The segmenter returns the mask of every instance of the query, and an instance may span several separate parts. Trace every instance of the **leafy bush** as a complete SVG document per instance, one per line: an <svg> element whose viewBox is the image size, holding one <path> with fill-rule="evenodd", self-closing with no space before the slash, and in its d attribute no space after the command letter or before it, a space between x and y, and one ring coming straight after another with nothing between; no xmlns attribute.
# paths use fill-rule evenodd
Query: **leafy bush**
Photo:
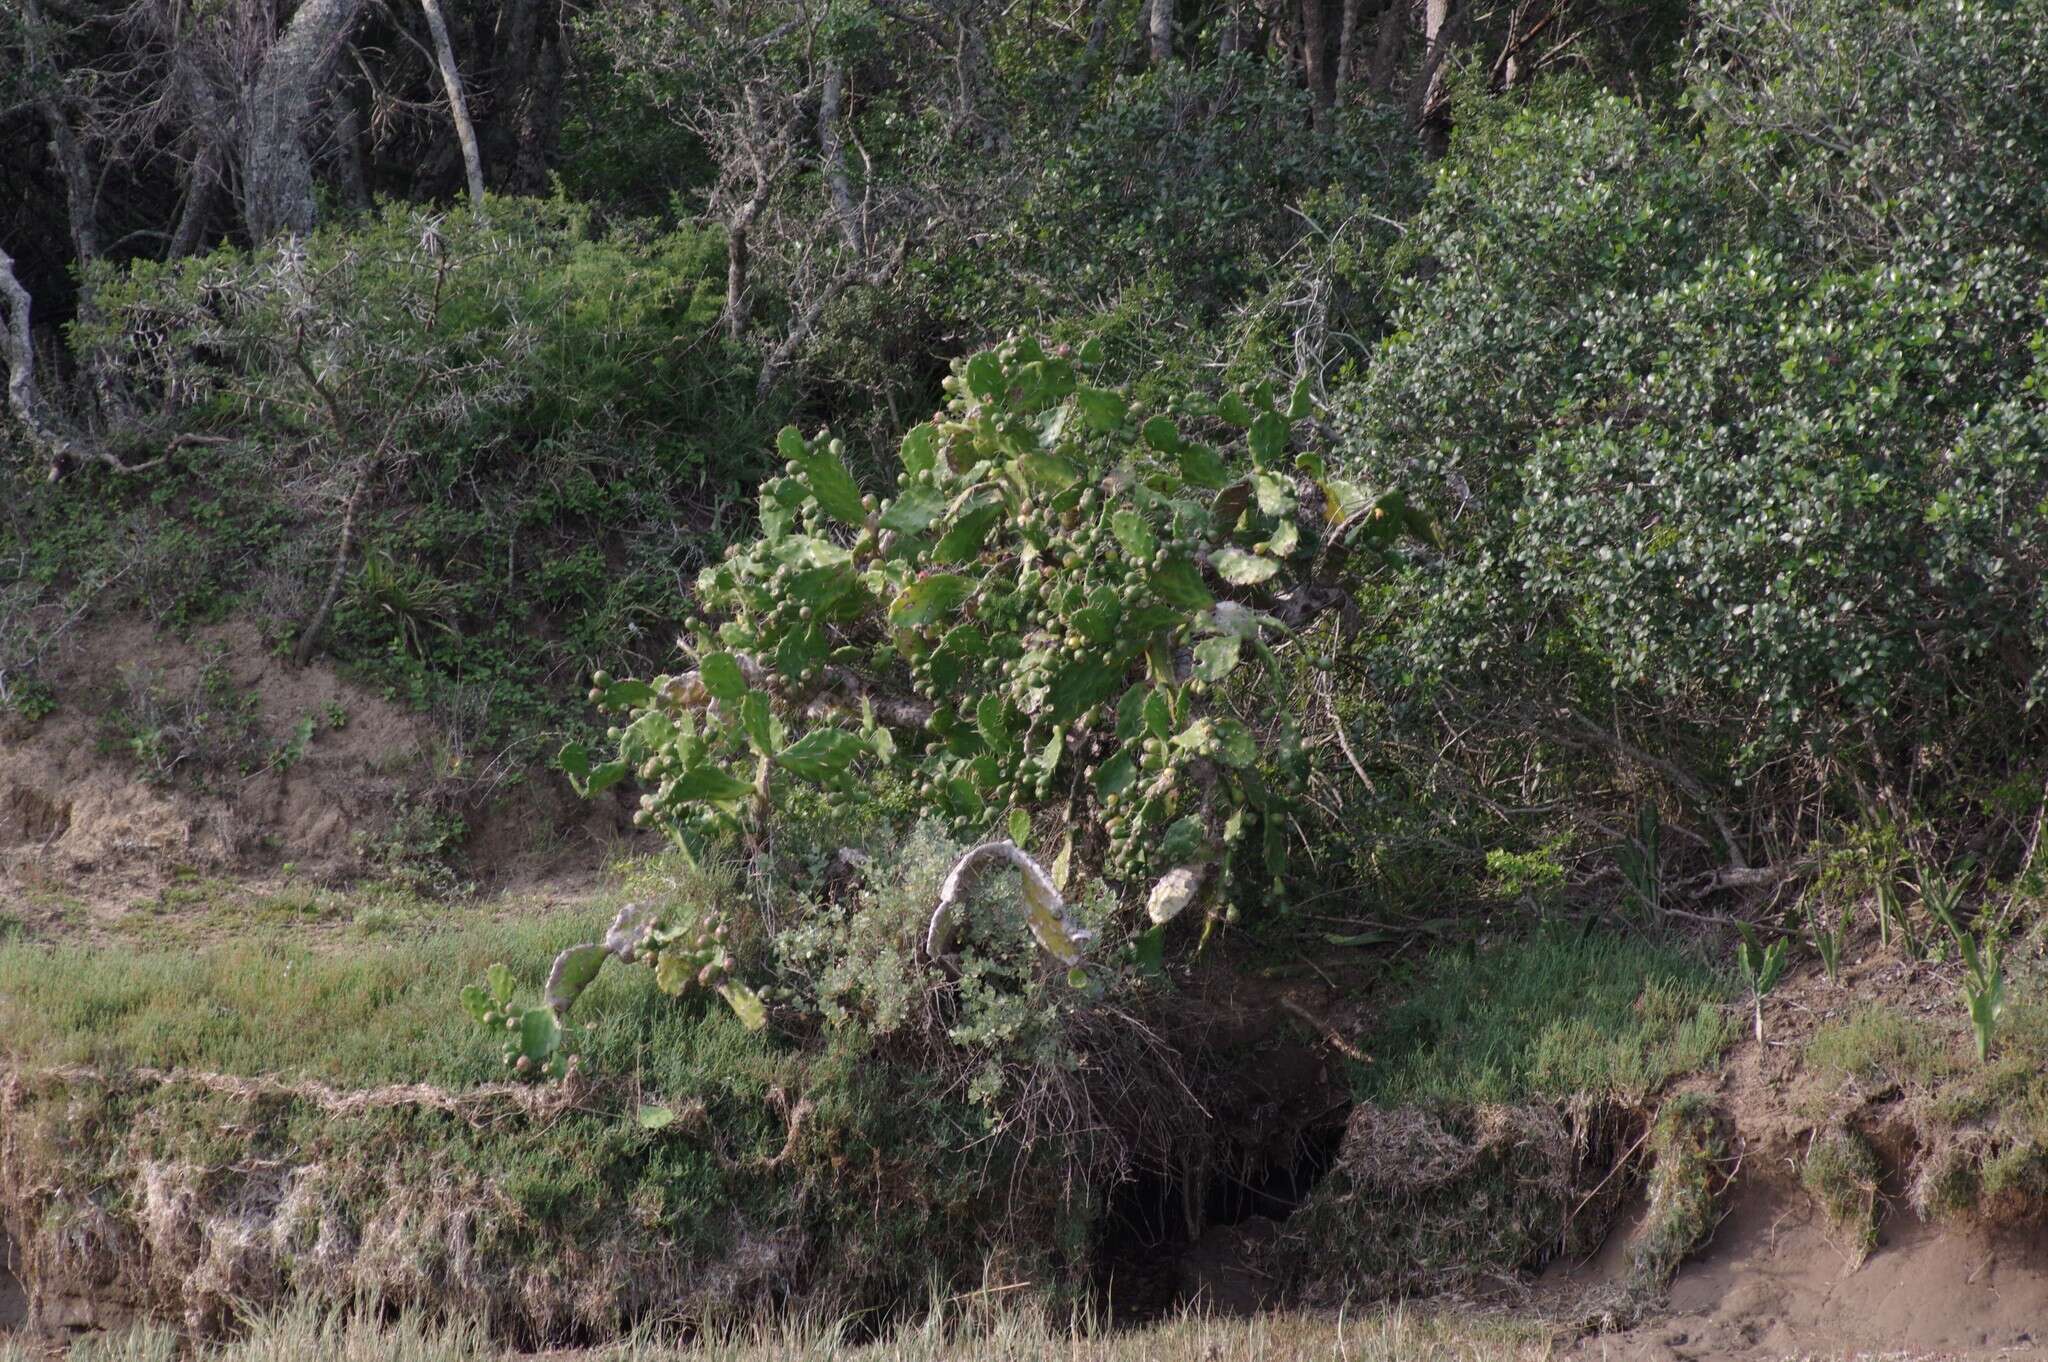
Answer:
<svg viewBox="0 0 2048 1362"><path fill-rule="evenodd" d="M1761 226L1804 181L1738 187L1708 174L1701 149L1628 102L1558 87L1519 105L1468 110L1454 152L1403 245L1415 264L1401 284L1397 330L1344 399L1342 468L1442 498L1451 551L1407 582L1375 661L1384 692L1415 681L1508 727L1586 744L1584 725L1653 731L1666 763L1707 772L1684 789L1697 804L1743 785L1893 779L1905 744L1937 744L1955 772L2008 762L2048 685L2048 614L2042 540L2009 510L2048 500L2048 407L2041 384L2043 260L2010 232L1963 244L1901 234L1879 252L1789 248ZM1905 107L1885 104L1858 125L1871 140ZM2013 38L2012 25L1990 25L1977 58Z"/></svg>
<svg viewBox="0 0 2048 1362"><path fill-rule="evenodd" d="M835 441L782 432L786 474L762 486L759 538L701 574L689 647L698 668L647 682L596 677L592 701L629 716L613 733L615 757L597 765L579 744L564 749L564 767L588 791L636 774L647 787L639 816L694 846L731 829L760 831L779 784L811 781L850 801L864 759L909 770L930 807L966 829L1000 819L1018 841L1047 824L1059 882L1072 866L1100 866L1116 881L1156 880L1148 909L1161 926L1198 899L1219 903L1233 875L1252 865L1270 882L1285 869L1284 814L1304 772L1297 727L1261 679L1280 670L1274 649L1299 624L1344 601L1342 581L1382 560L1402 536L1428 537L1435 529L1398 494L1327 477L1315 455L1287 461L1291 424L1308 414L1305 389L1283 413L1267 387L1226 397L1199 420L1218 438L1246 440L1242 462L1082 380L1073 362L1020 340L959 365L948 410L907 434L894 497L862 496Z"/></svg>

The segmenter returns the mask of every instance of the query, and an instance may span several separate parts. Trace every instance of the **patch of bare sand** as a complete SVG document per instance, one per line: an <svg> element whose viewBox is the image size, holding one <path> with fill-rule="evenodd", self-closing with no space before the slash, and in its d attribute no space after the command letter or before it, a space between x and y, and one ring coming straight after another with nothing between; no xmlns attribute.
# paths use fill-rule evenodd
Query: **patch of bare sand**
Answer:
<svg viewBox="0 0 2048 1362"><path fill-rule="evenodd" d="M370 855L408 801L459 782L471 876L494 891L584 887L631 833L626 809L615 798L584 804L552 773L536 769L502 782L452 776L447 738L429 722L318 665L298 669L266 647L254 628L240 622L204 629L182 640L133 619L104 622L79 631L48 677L65 703L41 722L0 728L0 903L38 929L90 931L109 927L138 905L160 899L167 886L199 876L232 877L247 889L274 882L287 863L301 881L337 884L371 871ZM189 693L208 665L224 668L234 694L253 697L259 732L281 745L310 721L310 732L289 760L266 757L256 768L150 782L133 758L107 742L106 699L123 666L147 667L167 694Z"/></svg>

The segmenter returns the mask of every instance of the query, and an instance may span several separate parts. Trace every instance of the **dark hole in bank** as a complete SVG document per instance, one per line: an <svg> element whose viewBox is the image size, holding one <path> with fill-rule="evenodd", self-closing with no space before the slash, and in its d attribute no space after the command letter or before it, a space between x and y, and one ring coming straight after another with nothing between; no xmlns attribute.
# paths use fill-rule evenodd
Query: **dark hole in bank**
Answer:
<svg viewBox="0 0 2048 1362"><path fill-rule="evenodd" d="M1298 1134L1289 1150L1280 1157L1226 1145L1208 1167L1197 1171L1144 1168L1111 1192L1102 1227L1097 1258L1099 1296L1113 1324L1137 1324L1187 1305L1224 1313L1251 1311L1269 1303L1276 1282L1257 1265L1258 1254L1334 1165L1344 1133L1348 1109L1341 1109Z"/></svg>

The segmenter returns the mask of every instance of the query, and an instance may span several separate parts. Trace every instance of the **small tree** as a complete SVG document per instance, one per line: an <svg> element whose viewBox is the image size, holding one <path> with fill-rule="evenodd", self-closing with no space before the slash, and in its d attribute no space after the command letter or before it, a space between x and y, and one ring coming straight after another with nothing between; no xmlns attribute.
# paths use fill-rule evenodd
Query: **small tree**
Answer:
<svg viewBox="0 0 2048 1362"><path fill-rule="evenodd" d="M1305 386L1283 407L1268 386L1182 407L1184 422L1136 409L1116 392L1087 383L1074 358L1019 339L955 365L947 408L907 434L892 496L863 495L833 438L782 431L785 472L760 489L760 535L700 576L697 617L682 644L694 668L645 681L596 676L592 701L622 717L606 762L573 743L560 760L579 788L593 793L634 774L646 787L637 819L694 848L715 834L736 832L759 849L778 785L799 780L852 800L867 766L906 775L934 809L962 828L1047 832L1055 883L1082 866L1146 895L1151 921L1162 926L1193 904L1221 904L1232 878L1250 868L1271 880L1284 867L1286 817L1306 766L1295 721L1278 703L1276 644L1352 599L1347 585L1407 539L1433 539L1435 528L1399 494L1329 478L1317 455L1289 456L1295 425L1309 415Z"/></svg>

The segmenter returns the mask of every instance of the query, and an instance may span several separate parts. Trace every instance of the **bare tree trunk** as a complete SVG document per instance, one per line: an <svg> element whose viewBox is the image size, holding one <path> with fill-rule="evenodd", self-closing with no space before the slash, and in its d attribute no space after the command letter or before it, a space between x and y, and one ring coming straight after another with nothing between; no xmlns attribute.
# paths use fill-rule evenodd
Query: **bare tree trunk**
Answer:
<svg viewBox="0 0 2048 1362"><path fill-rule="evenodd" d="M843 143L840 136L839 125L843 100L843 70L837 62L829 62L824 66L817 126L818 141L829 195L842 237L857 262L866 255L865 227L853 205Z"/></svg>
<svg viewBox="0 0 2048 1362"><path fill-rule="evenodd" d="M1331 47L1326 0L1299 0L1302 38L1303 73L1311 94L1313 123L1318 131L1327 131L1334 108L1336 81L1331 65Z"/></svg>
<svg viewBox="0 0 2048 1362"><path fill-rule="evenodd" d="M757 215L762 198L758 196L747 204L728 226L727 236L728 258L726 297L721 319L728 336L736 341L744 337L748 324L747 288L750 263L749 236L753 218Z"/></svg>
<svg viewBox="0 0 2048 1362"><path fill-rule="evenodd" d="M1157 66L1172 61L1175 32L1175 0L1150 0L1150 11L1148 19L1150 61Z"/></svg>
<svg viewBox="0 0 2048 1362"><path fill-rule="evenodd" d="M57 480L76 463L91 459L122 473L141 472L162 462L162 456L137 465L127 465L109 449L88 445L68 434L46 409L36 380L32 327L32 298L16 277L12 256L0 247L0 349L7 365L7 405L27 434L31 447L49 461L49 479ZM186 443L210 443L205 437L191 437Z"/></svg>
<svg viewBox="0 0 2048 1362"><path fill-rule="evenodd" d="M1412 120L1421 131L1425 148L1431 156L1442 156L1448 147L1448 113L1444 91L1447 60L1452 38L1454 0L1425 0L1424 13L1425 58L1423 68L1411 93L1410 110Z"/></svg>
<svg viewBox="0 0 2048 1362"><path fill-rule="evenodd" d="M1407 32L1408 0L1390 0L1380 17L1368 85L1375 97L1383 100L1391 98Z"/></svg>
<svg viewBox="0 0 2048 1362"><path fill-rule="evenodd" d="M828 308L850 287L858 283L878 289L893 276L906 258L910 240L906 235L887 259L872 273L863 275L856 269L843 270L832 278L818 295L793 321L790 330L773 348L765 359L757 383L757 399L765 398L796 357L802 346L817 326Z"/></svg>
<svg viewBox="0 0 2048 1362"><path fill-rule="evenodd" d="M302 136L337 56L366 5L366 0L304 0L270 51L246 99L241 153L243 216L251 236L260 243L284 232L307 232L316 224L317 212L311 159Z"/></svg>
<svg viewBox="0 0 2048 1362"><path fill-rule="evenodd" d="M43 48L42 33L45 22L38 0L22 0L24 56L35 93L32 103L48 126L51 148L65 185L68 222L75 256L82 264L97 259L100 253L97 225L97 183L85 150L56 91L63 79L52 69Z"/></svg>
<svg viewBox="0 0 2048 1362"><path fill-rule="evenodd" d="M434 46L437 65L449 100L451 116L462 152L472 210L481 217L485 207L485 189L480 150L446 21L439 0L421 0Z"/></svg>
<svg viewBox="0 0 2048 1362"><path fill-rule="evenodd" d="M7 392L9 408L26 433L33 448L51 461L53 478L72 455L69 442L49 425L43 408L35 374L31 319L32 299L16 277L11 256L0 247L0 346L4 346L8 377Z"/></svg>
<svg viewBox="0 0 2048 1362"><path fill-rule="evenodd" d="M1077 93L1085 88L1094 75L1106 43L1114 0L1095 0L1088 36L1081 60L1070 82L1070 89Z"/></svg>
<svg viewBox="0 0 2048 1362"><path fill-rule="evenodd" d="M1335 79L1336 88L1340 93L1357 79L1363 23L1364 0L1343 0Z"/></svg>

